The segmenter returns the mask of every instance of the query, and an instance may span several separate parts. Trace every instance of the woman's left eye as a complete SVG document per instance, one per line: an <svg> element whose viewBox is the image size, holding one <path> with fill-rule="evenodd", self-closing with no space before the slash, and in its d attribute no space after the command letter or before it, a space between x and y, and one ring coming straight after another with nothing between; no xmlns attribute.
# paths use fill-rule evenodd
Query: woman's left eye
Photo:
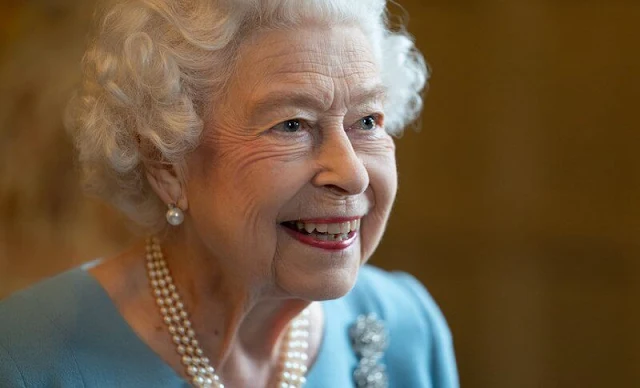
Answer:
<svg viewBox="0 0 640 388"><path fill-rule="evenodd" d="M297 119L292 119L280 123L273 127L272 129L274 129L282 132L291 133L297 132L302 128L303 124L301 120Z"/></svg>
<svg viewBox="0 0 640 388"><path fill-rule="evenodd" d="M358 123L361 129L366 130L372 130L376 128L377 124L376 117L372 115L370 115L360 119Z"/></svg>

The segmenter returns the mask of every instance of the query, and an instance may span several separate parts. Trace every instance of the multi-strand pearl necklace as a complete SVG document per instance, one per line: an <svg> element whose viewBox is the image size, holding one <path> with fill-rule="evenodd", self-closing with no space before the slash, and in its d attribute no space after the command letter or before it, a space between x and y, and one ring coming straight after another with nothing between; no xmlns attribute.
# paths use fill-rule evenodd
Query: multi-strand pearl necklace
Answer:
<svg viewBox="0 0 640 388"><path fill-rule="evenodd" d="M224 385L207 358L200 346L188 315L178 293L163 255L157 237L147 238L146 252L147 270L152 290L164 321L180 356L186 372L194 386L200 388L224 388ZM306 309L292 321L282 345L282 359L281 372L278 388L298 388L303 386L306 381L305 375L307 371L309 326L309 311Z"/></svg>

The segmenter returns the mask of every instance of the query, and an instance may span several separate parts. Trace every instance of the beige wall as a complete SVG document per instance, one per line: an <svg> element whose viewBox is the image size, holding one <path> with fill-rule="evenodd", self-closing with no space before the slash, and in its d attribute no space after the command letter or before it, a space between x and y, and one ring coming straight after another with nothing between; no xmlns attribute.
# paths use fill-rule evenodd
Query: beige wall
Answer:
<svg viewBox="0 0 640 388"><path fill-rule="evenodd" d="M410 28L434 70L420 133L409 131L398 141L400 192L388 233L373 262L383 267L411 271L426 283L449 319L455 337L462 383L467 387L628 387L640 385L640 316L638 312L640 237L640 124L638 104L640 100L640 2L616 0L482 0L402 0L410 15ZM60 110L71 85L75 82L91 1L39 1L25 5L10 1L0 8L0 296L89 258L114 253L130 240L126 222L103 205L82 198L73 169L72 150L61 128Z"/></svg>

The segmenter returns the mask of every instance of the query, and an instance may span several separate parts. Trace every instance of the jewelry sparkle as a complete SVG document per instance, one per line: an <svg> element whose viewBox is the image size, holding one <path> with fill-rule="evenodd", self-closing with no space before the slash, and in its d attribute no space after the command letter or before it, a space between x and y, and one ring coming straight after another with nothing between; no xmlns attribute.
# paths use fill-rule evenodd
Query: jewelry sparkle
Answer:
<svg viewBox="0 0 640 388"><path fill-rule="evenodd" d="M375 313L359 316L356 321L351 327L349 332L351 339L353 348L356 354L360 359L358 364L354 372L354 378L357 388L388 388L388 379L385 365L379 362L388 345L388 340L386 331L383 322L378 319Z"/></svg>

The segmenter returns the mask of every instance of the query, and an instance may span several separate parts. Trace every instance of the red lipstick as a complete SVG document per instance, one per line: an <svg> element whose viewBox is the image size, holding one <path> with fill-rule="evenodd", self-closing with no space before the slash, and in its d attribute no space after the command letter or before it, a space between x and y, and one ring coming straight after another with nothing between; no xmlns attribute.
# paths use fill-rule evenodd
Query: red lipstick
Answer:
<svg viewBox="0 0 640 388"><path fill-rule="evenodd" d="M315 238L310 234L305 234L298 231L290 228L284 227L284 228L290 236L303 243L317 248L333 251L343 250L347 248L353 244L356 240L359 231L352 231L347 234L347 239L340 241L328 241L320 240Z"/></svg>

